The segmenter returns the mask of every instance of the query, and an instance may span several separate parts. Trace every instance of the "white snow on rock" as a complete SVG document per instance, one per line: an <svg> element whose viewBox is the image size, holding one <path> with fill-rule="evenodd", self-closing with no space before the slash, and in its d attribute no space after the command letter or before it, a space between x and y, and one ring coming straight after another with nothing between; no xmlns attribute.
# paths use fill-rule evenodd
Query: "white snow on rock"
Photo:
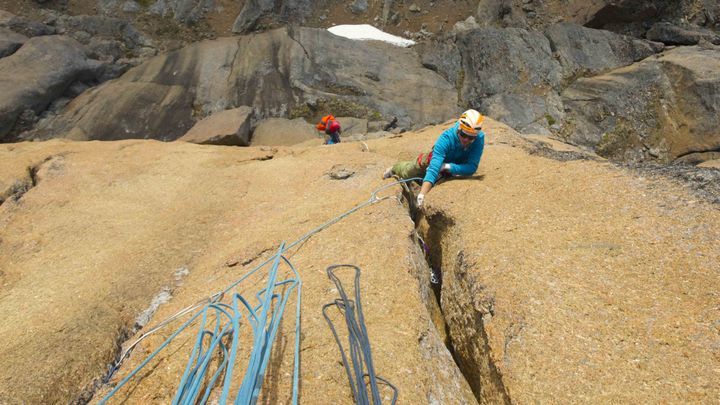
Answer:
<svg viewBox="0 0 720 405"><path fill-rule="evenodd" d="M362 24L360 25L339 25L328 28L328 31L335 35L357 40L377 40L387 42L400 47L407 47L415 44L414 41L390 34L384 32L368 24Z"/></svg>

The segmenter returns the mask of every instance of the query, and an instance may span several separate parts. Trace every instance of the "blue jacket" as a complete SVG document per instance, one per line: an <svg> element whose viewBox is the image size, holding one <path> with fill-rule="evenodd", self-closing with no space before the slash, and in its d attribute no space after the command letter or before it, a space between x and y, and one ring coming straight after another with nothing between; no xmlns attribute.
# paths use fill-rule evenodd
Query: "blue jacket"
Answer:
<svg viewBox="0 0 720 405"><path fill-rule="evenodd" d="M465 149L463 147L458 138L457 132L459 124L456 124L442 133L434 145L432 158L426 172L424 180L435 184L439 176L443 163L450 163L450 174L468 176L474 174L477 169L479 163L484 149L484 132L480 131L476 140Z"/></svg>

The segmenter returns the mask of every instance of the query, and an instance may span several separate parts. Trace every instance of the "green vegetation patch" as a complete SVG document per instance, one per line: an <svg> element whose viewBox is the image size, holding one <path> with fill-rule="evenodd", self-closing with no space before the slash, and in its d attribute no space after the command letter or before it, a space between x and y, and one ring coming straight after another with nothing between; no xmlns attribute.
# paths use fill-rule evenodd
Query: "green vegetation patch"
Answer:
<svg viewBox="0 0 720 405"><path fill-rule="evenodd" d="M604 133L600 141L596 146L596 152L601 156L612 159L622 159L626 152L634 150L642 146L642 141L637 131L630 122L622 118L618 118L617 122L612 131Z"/></svg>
<svg viewBox="0 0 720 405"><path fill-rule="evenodd" d="M383 120L383 115L378 111L369 107L350 100L340 98L324 99L317 100L314 104L310 103L303 104L292 107L289 114L291 119L298 118L303 118L310 122L314 122L318 120L323 116L327 114L332 114L338 117L343 116L367 119L369 121L379 121Z"/></svg>
<svg viewBox="0 0 720 405"><path fill-rule="evenodd" d="M551 126L555 124L556 122L555 118L549 114L546 113L545 116L545 118L549 126Z"/></svg>

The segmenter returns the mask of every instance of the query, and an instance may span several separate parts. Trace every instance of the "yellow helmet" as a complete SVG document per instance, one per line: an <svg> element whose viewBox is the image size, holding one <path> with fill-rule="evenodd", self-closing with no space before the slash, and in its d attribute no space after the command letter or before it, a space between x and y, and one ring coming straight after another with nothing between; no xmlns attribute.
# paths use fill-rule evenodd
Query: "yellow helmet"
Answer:
<svg viewBox="0 0 720 405"><path fill-rule="evenodd" d="M464 112L460 117L458 121L459 125L459 129L468 135L477 136L482 127L483 122L485 117L477 111L473 109L471 109Z"/></svg>

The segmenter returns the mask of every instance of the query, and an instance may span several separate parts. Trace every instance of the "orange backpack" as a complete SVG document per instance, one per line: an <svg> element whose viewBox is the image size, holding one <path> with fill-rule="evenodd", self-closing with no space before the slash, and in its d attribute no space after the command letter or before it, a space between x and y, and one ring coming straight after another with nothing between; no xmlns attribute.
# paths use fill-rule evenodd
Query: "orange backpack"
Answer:
<svg viewBox="0 0 720 405"><path fill-rule="evenodd" d="M324 131L326 128L328 122L332 120L333 122L336 118L332 115L327 115L323 117L322 117L321 121L316 126L316 128L320 131Z"/></svg>

